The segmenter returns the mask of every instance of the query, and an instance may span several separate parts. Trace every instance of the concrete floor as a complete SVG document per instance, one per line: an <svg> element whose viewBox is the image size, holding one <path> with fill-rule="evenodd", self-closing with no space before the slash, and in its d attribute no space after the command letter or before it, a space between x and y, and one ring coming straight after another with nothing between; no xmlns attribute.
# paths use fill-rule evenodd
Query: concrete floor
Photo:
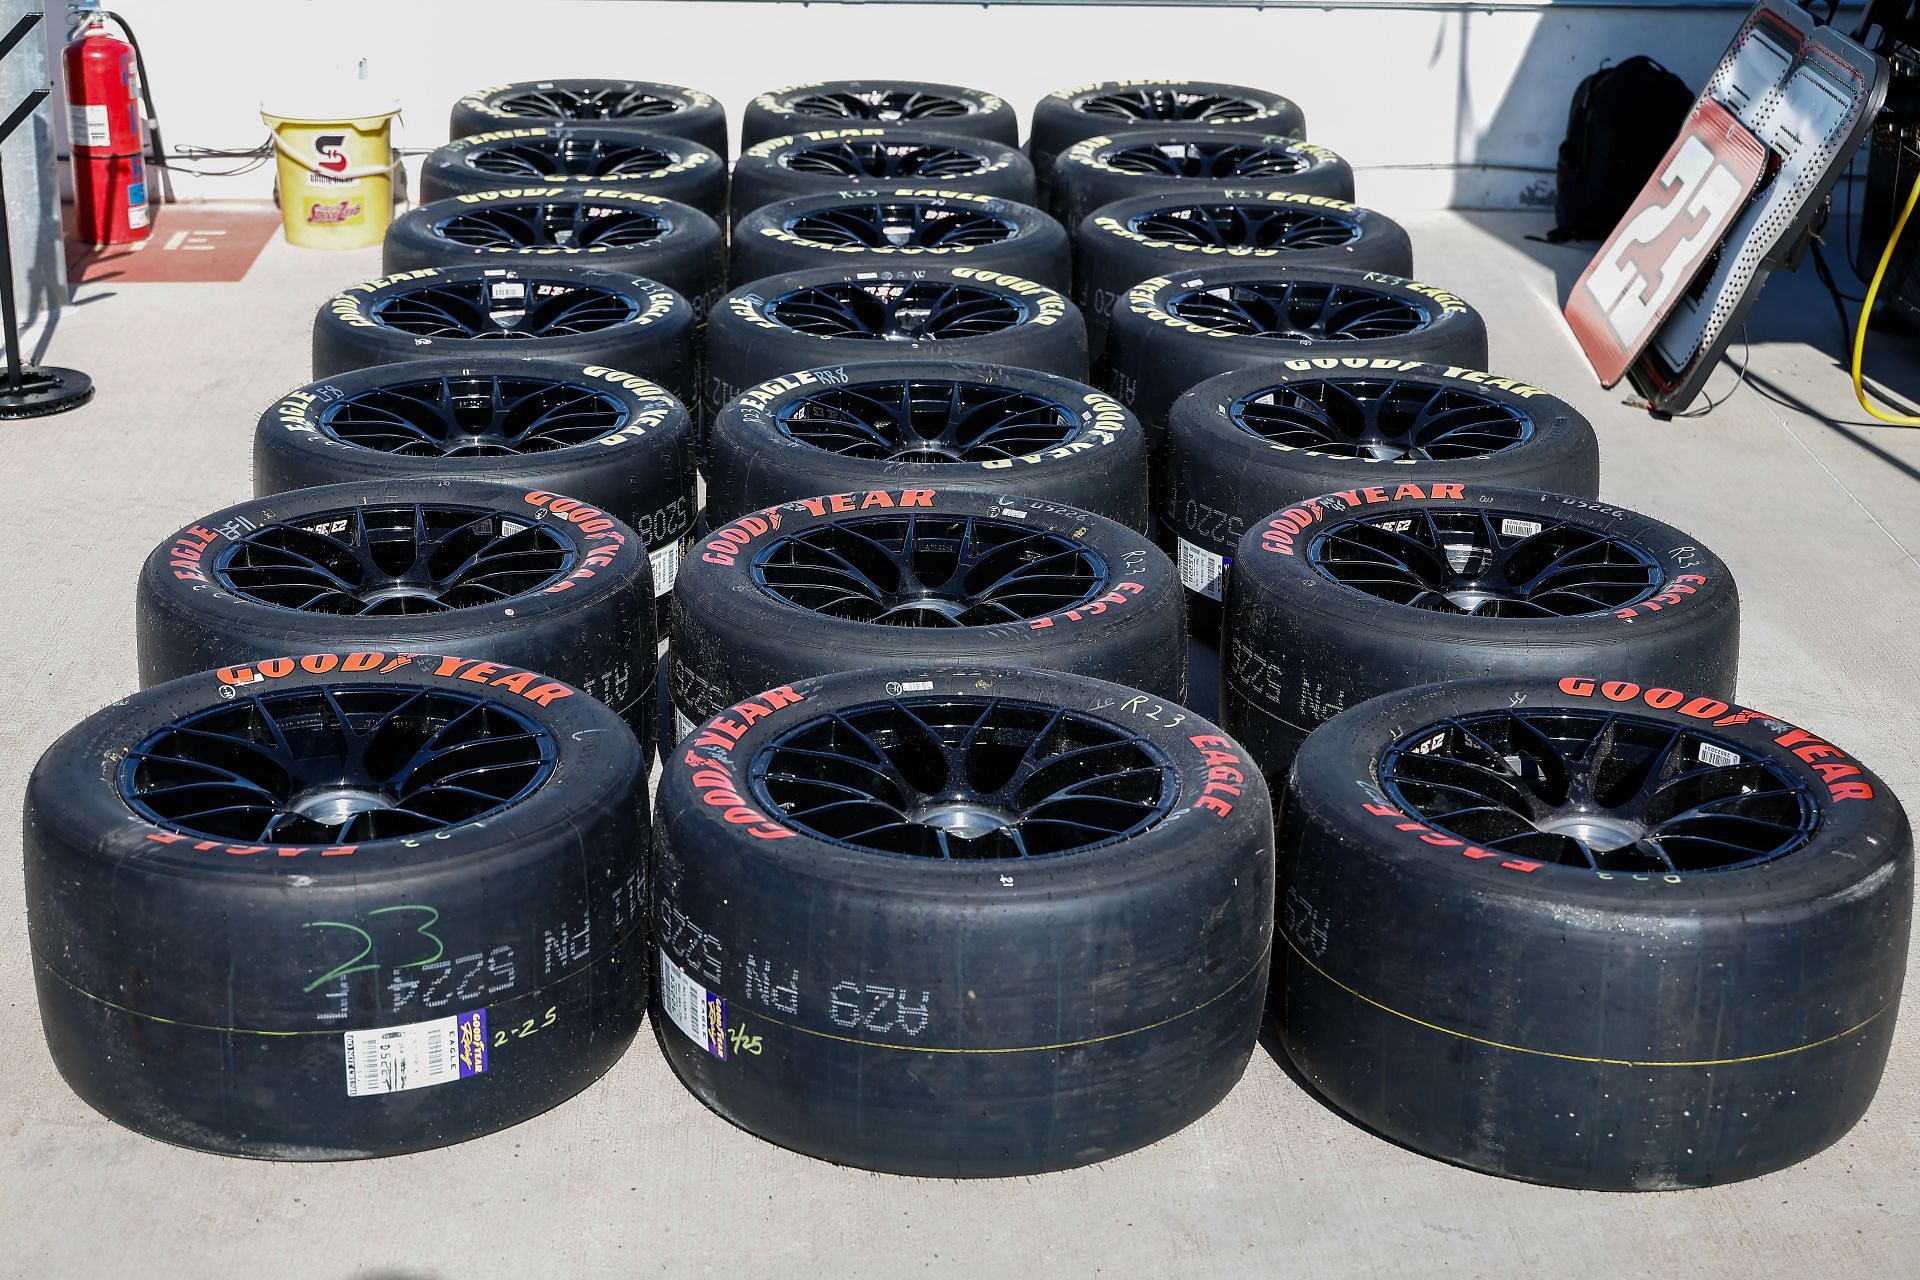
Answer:
<svg viewBox="0 0 1920 1280"><path fill-rule="evenodd" d="M459 1276L623 1273L755 1277L831 1271L840 1277L907 1273L1193 1275L1895 1275L1920 1273L1920 1016L1908 1011L1876 1103L1852 1134L1805 1165L1748 1183L1710 1190L1639 1196L1569 1193L1511 1183L1435 1163L1361 1132L1306 1095L1262 1048L1238 1089L1204 1121L1153 1148L1090 1169L1012 1182L948 1183L849 1172L778 1150L727 1126L680 1089L646 1032L613 1072L575 1101L518 1128L447 1150L373 1163L323 1166L242 1162L166 1147L111 1125L59 1082L41 1038L29 974L17 851L9 826L0 872L0 1274L30 1276L184 1275ZM1811 728L1865 758L1903 795L1920 798L1920 728L1912 717L1920 607L1920 434L1866 425L1835 362L1837 320L1810 277L1778 277L1750 323L1750 381L1707 418L1659 423L1596 386L1557 316L1559 293L1584 264L1585 252L1523 241L1546 224L1539 217L1436 214L1410 218L1422 277L1461 292L1490 318L1495 367L1560 392L1590 415L1602 435L1604 495L1693 531L1734 567L1746 610L1741 698ZM86 368L101 387L92 405L64 417L0 426L13 513L1 533L11 605L0 617L7 715L0 717L0 796L19 797L32 762L63 728L134 687L133 578L148 549L187 520L248 495L250 438L259 409L307 374L309 319L328 290L376 273L377 253L300 253L274 242L241 285L87 284L54 333L48 359ZM1897 388L1920 393L1901 340L1880 337L1868 363Z"/></svg>

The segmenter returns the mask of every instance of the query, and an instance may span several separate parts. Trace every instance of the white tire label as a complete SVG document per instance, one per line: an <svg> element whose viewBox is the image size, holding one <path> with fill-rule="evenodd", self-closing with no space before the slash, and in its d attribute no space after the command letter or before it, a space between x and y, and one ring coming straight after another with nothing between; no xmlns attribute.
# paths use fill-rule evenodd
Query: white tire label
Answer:
<svg viewBox="0 0 1920 1280"><path fill-rule="evenodd" d="M403 1026L344 1032L346 1082L348 1097L393 1093L450 1082L486 1072L489 1056L486 1011L482 1010Z"/></svg>
<svg viewBox="0 0 1920 1280"><path fill-rule="evenodd" d="M1215 600L1222 600L1224 592L1224 575L1227 562L1226 558L1195 545L1182 538L1177 538L1178 573L1184 587Z"/></svg>
<svg viewBox="0 0 1920 1280"><path fill-rule="evenodd" d="M682 556L682 543L677 540L672 543L655 549L649 552L655 597L662 596L672 591L676 582L678 569Z"/></svg>
<svg viewBox="0 0 1920 1280"><path fill-rule="evenodd" d="M1525 538L1534 536L1541 532L1543 525L1538 522L1508 518L1502 518L1500 529L1502 536L1510 538Z"/></svg>
<svg viewBox="0 0 1920 1280"><path fill-rule="evenodd" d="M722 1061L728 1057L725 1000L721 997L708 991L678 966L663 949L659 951L659 969L662 1006L670 1019L688 1038Z"/></svg>
<svg viewBox="0 0 1920 1280"><path fill-rule="evenodd" d="M1698 749L1698 758L1701 764L1719 768L1731 767L1738 764L1740 758L1737 753L1708 743L1701 743Z"/></svg>
<svg viewBox="0 0 1920 1280"><path fill-rule="evenodd" d="M676 741L685 738L694 731L697 725L676 707L673 707L673 720L676 737Z"/></svg>

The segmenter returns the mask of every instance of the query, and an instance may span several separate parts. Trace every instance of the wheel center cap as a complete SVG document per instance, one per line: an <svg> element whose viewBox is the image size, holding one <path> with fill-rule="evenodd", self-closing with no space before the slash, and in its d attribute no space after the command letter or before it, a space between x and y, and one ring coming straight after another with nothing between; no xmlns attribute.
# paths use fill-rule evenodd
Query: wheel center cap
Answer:
<svg viewBox="0 0 1920 1280"><path fill-rule="evenodd" d="M1538 828L1545 833L1565 836L1579 841L1598 853L1624 848L1637 842L1646 835L1647 829L1643 824L1618 816L1594 813L1570 813L1556 816L1537 823Z"/></svg>
<svg viewBox="0 0 1920 1280"><path fill-rule="evenodd" d="M1016 820L988 806L962 801L955 801L931 806L921 811L916 820L924 824L935 827L954 837L970 840L979 838L1013 825Z"/></svg>
<svg viewBox="0 0 1920 1280"><path fill-rule="evenodd" d="M416 583L394 582L363 590L359 594L362 601L370 605L383 603L394 600L411 600L438 601L441 593L433 587Z"/></svg>
<svg viewBox="0 0 1920 1280"><path fill-rule="evenodd" d="M890 617L905 614L926 614L957 622L966 614L970 606L967 601L930 596L924 596L903 601L888 612Z"/></svg>
<svg viewBox="0 0 1920 1280"><path fill-rule="evenodd" d="M394 800L376 790L340 786L312 788L293 797L289 806L297 815L324 825L338 826L363 813L394 808Z"/></svg>

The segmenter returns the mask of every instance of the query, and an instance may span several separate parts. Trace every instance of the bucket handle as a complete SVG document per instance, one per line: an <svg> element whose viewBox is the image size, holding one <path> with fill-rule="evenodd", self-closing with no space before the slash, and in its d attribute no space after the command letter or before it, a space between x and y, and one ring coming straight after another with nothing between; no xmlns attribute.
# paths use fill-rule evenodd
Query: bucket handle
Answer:
<svg viewBox="0 0 1920 1280"><path fill-rule="evenodd" d="M342 181L348 181L389 175L392 170L392 163L385 165L363 166L352 167L338 172L328 172L325 176ZM271 131L276 151L293 163L310 172L315 172L308 157L298 153L288 146L277 129Z"/></svg>

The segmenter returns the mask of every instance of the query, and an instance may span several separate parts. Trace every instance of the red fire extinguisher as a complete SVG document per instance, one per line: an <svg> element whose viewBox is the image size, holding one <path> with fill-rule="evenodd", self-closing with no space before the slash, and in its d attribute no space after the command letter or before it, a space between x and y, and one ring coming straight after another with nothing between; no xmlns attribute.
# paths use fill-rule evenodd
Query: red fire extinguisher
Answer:
<svg viewBox="0 0 1920 1280"><path fill-rule="evenodd" d="M103 15L90 15L64 50L65 80L68 100L79 238L96 245L126 244L146 239L151 233L144 155L145 148L140 106L140 80L134 46L110 32Z"/></svg>

